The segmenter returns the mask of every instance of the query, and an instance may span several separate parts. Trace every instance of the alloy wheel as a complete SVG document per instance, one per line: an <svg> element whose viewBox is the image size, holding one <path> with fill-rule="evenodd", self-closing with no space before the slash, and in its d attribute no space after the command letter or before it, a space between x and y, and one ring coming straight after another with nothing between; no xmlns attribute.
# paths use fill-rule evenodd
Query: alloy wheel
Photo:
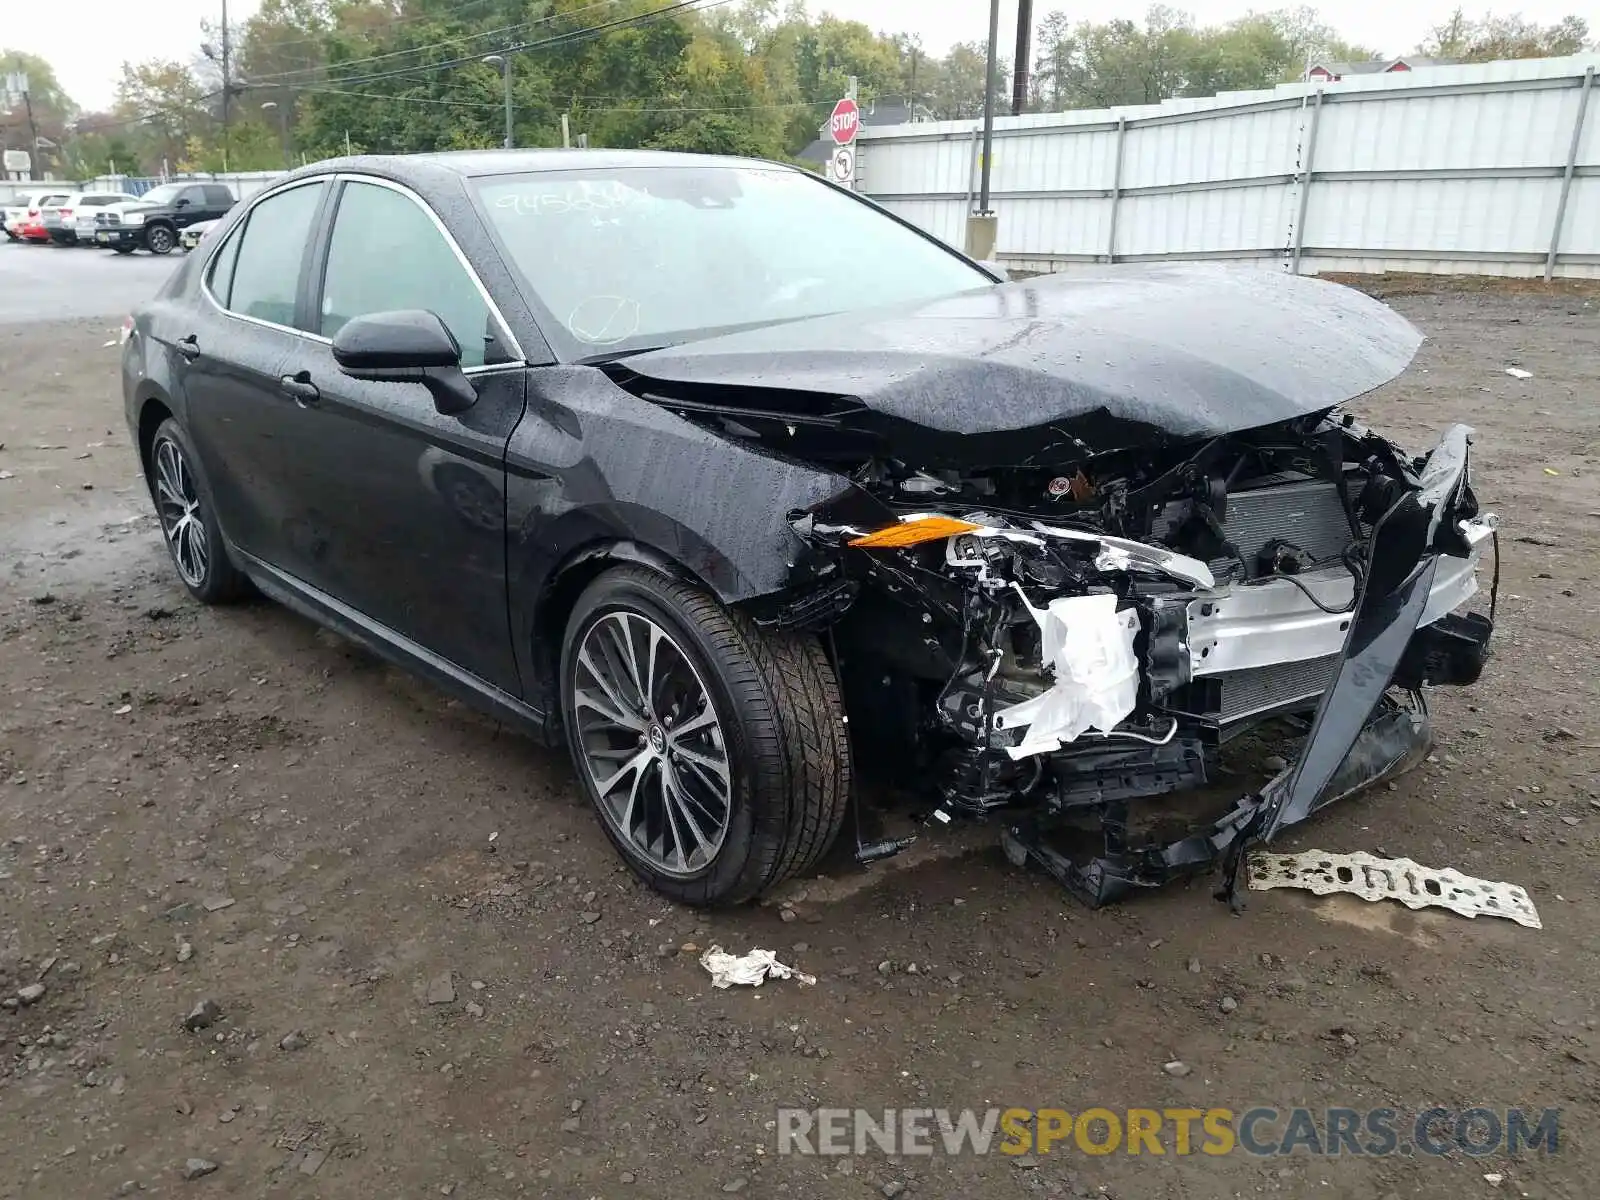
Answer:
<svg viewBox="0 0 1600 1200"><path fill-rule="evenodd" d="M176 566L185 582L196 589L204 586L210 562L211 549L193 473L180 446L173 440L162 438L156 443L153 455L156 498L158 514Z"/></svg>
<svg viewBox="0 0 1600 1200"><path fill-rule="evenodd" d="M710 866L728 834L732 805L730 765L723 730L705 682L678 642L656 621L633 611L613 610L602 614L587 630L572 661L574 718L581 762L599 802L600 813L617 835L658 872L688 878Z"/></svg>

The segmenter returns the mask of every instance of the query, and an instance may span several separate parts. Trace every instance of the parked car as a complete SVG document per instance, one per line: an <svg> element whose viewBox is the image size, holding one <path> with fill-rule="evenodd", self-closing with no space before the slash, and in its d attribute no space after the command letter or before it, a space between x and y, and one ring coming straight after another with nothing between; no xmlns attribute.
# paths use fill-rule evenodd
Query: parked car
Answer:
<svg viewBox="0 0 1600 1200"><path fill-rule="evenodd" d="M21 227L27 217L31 208L36 210L38 201L49 193L43 192L17 193L12 203L4 208L3 227L9 241L18 241L22 238Z"/></svg>
<svg viewBox="0 0 1600 1200"><path fill-rule="evenodd" d="M68 194L61 192L42 193L35 197L17 224L17 235L22 240L37 243L46 243L50 241L50 236L44 222L44 211L65 202Z"/></svg>
<svg viewBox="0 0 1600 1200"><path fill-rule="evenodd" d="M1470 430L1456 425L1424 456L1406 453L1339 408L1400 374L1421 341L1409 322L1356 290L1275 272L1179 266L1117 268L1009 283L875 205L803 171L752 161L654 152L530 152L346 158L300 170L238 210L125 325L122 377L127 418L178 578L199 602L224 603L255 588L536 735L567 746L600 825L630 867L668 897L698 905L743 901L816 864L874 778L942 823L998 814L1013 861L1037 863L1091 903L1223 861L1328 803L1415 765L1432 740L1423 687L1474 682L1484 663L1493 621L1458 610L1474 595L1481 548L1497 535L1468 481ZM1228 780L1221 757L1241 734L1270 730L1293 759L1174 833L1170 793ZM1062 825L1102 829L1100 849L1076 858L1056 848Z"/></svg>
<svg viewBox="0 0 1600 1200"><path fill-rule="evenodd" d="M136 203L138 198L128 193L115 192L79 193L71 193L60 206L43 212L45 226L53 241L63 244L92 243L96 215L112 206ZM53 214L58 220L52 221Z"/></svg>
<svg viewBox="0 0 1600 1200"><path fill-rule="evenodd" d="M219 226L221 219L201 222L189 226L182 231L179 236L179 244L186 254L195 249L206 235Z"/></svg>
<svg viewBox="0 0 1600 1200"><path fill-rule="evenodd" d="M177 246L180 231L196 223L213 220L226 214L235 203L232 192L223 184L169 183L157 187L146 193L135 203L115 206L97 216L94 237L96 245L111 247L124 255L142 247L157 255L165 255Z"/></svg>

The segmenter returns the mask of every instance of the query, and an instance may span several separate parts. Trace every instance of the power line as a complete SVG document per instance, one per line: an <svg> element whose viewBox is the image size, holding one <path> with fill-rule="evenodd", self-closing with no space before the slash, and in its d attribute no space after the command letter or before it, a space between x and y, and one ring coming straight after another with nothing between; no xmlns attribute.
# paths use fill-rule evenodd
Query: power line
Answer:
<svg viewBox="0 0 1600 1200"><path fill-rule="evenodd" d="M832 98L824 100L806 100L746 105L661 105L643 106L628 104L596 105L585 102L585 98L574 98L582 109L592 112L627 112L656 113L757 111L813 107L836 102ZM403 104L424 104L471 108L498 109L503 106L497 102L447 98L393 95L342 90L330 88L311 87L304 90L309 93L371 99ZM598 97L593 99L616 101L625 97Z"/></svg>
<svg viewBox="0 0 1600 1200"><path fill-rule="evenodd" d="M687 9L702 12L731 2L731 0L677 0L677 2L660 9L570 31L529 42L523 42L496 49L491 53L505 55L584 41L617 30L650 24ZM330 84L356 85L413 74L444 69L481 60L484 56L481 52L435 63L415 65L357 77L344 77L327 80Z"/></svg>
<svg viewBox="0 0 1600 1200"><path fill-rule="evenodd" d="M99 133L139 124L162 117L184 114L191 115L198 115L198 106L221 95L221 89L195 97L193 106L171 106L112 121L98 121L86 126L81 124L73 126L74 134Z"/></svg>
<svg viewBox="0 0 1600 1200"><path fill-rule="evenodd" d="M443 13L427 12L395 17L386 21L383 28L389 29L431 19L437 21L458 18L469 9L496 2L496 0L465 0L462 4ZM274 50L285 47L323 43L328 36L348 32L361 32L343 29L333 26L316 35L273 42Z"/></svg>
<svg viewBox="0 0 1600 1200"><path fill-rule="evenodd" d="M250 82L257 83L279 80L289 80L291 76L314 76L321 71L346 69L368 63L382 61L452 45L457 45L480 38L509 34L517 30L533 28L596 9L609 7L623 0L598 0L581 8L479 32L463 34L429 43L359 58L272 73L253 75ZM290 87L295 85L292 80L280 86Z"/></svg>

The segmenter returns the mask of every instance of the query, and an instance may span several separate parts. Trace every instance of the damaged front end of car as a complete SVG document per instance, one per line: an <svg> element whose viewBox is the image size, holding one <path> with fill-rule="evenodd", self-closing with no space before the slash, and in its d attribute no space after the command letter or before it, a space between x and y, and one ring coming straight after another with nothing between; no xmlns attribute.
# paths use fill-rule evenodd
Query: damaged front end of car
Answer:
<svg viewBox="0 0 1600 1200"><path fill-rule="evenodd" d="M1469 478L1471 430L1453 426L1427 454L1409 456L1340 407L1401 374L1422 339L1401 316L1349 288L1270 273L1167 268L1011 284L902 311L821 319L748 332L633 358L616 375L627 390L758 453L825 471L845 484L826 501L786 515L798 541L784 588L745 603L760 623L816 630L827 642L840 679L858 775L920 798L929 820L1000 819L1011 858L1037 863L1093 905L1222 862L1232 886L1242 849L1338 798L1407 770L1431 743L1424 687L1474 682L1482 670L1494 617L1464 613L1496 518L1480 512ZM1284 766L1247 779L1236 771L1246 748L1281 729ZM1205 812L1172 813L1172 799L1216 793ZM864 858L895 848L892 838L864 848Z"/></svg>
<svg viewBox="0 0 1600 1200"><path fill-rule="evenodd" d="M1231 878L1241 850L1328 803L1406 770L1432 743L1423 687L1474 682L1482 669L1493 618L1456 612L1475 593L1479 550L1494 535L1495 517L1480 513L1468 479L1470 429L1454 426L1428 455L1413 460L1350 420L1325 414L1158 453L1095 455L1066 474L892 470L858 474L853 490L794 518L809 552L795 568L803 580L766 619L828 629L841 677L855 745L874 747L894 786L936 797L935 822L1000 815L1012 861L1034 861L1092 905L1225 861ZM1284 717L1306 731L1291 763L1208 820L1169 836L1140 827L1139 803L1224 782L1226 749L1244 734ZM1098 826L1099 846L1086 855L1057 848L1055 828Z"/></svg>

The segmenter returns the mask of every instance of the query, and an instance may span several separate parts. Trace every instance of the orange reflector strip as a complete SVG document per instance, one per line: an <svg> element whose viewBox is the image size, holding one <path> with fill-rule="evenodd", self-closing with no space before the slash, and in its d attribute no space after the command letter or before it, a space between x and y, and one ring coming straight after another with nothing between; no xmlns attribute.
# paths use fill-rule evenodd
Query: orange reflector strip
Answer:
<svg viewBox="0 0 1600 1200"><path fill-rule="evenodd" d="M848 544L853 547L868 548L898 548L978 530L981 526L951 517L935 515L913 518L852 540Z"/></svg>

